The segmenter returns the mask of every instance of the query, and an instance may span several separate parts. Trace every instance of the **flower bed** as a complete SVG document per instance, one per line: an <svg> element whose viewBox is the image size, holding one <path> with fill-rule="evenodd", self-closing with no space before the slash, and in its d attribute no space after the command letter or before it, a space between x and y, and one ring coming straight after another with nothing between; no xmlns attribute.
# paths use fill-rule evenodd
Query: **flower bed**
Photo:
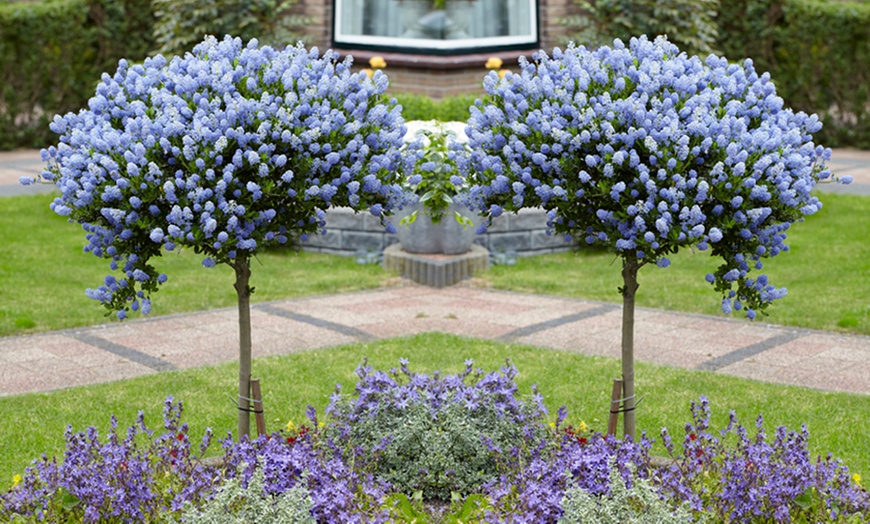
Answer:
<svg viewBox="0 0 870 524"><path fill-rule="evenodd" d="M693 421L685 426L680 448L665 429L660 440L671 455L666 466L652 466L652 441L645 436L635 443L592 432L582 422L566 425L567 411L562 407L551 424L539 392L521 396L514 381L517 371L509 362L498 372L484 373L467 360L465 372L455 375L413 373L404 360L398 369L378 372L363 364L356 370L360 378L353 395L336 390L326 411L329 420L320 423L313 407L308 410L310 425L295 426L252 440L223 439L219 457L202 458L215 452L211 430L195 443L181 419L183 405L170 397L165 401L162 431L149 429L143 416L122 435L113 419L112 431L102 437L92 428L80 433L66 430L67 451L62 459L43 457L34 461L11 490L0 496L0 520L15 522L335 522L450 522L461 515L465 522L684 522L690 520L719 522L866 522L870 515L870 499L858 476L832 457L811 459L807 450L808 431L791 432L780 427L768 438L759 417L754 435L733 420L720 432L709 428L710 408L705 398L692 405ZM447 514L434 518L425 511L432 503Z"/></svg>

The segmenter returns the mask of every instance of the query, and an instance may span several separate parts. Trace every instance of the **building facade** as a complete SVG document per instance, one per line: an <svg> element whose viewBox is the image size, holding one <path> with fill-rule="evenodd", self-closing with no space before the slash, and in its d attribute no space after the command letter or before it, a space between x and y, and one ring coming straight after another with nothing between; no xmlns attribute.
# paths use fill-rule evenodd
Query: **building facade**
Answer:
<svg viewBox="0 0 870 524"><path fill-rule="evenodd" d="M378 56L385 58L392 92L413 92L439 98L449 95L481 91L481 81L486 72L484 65L491 56L501 58L504 68L515 70L519 56L529 56L538 49L550 50L555 46L564 45L568 30L562 23L563 18L577 13L578 9L572 0L299 0L296 11L310 19L304 30L309 45L334 49L345 55L352 55L359 66L366 66L371 57Z"/></svg>

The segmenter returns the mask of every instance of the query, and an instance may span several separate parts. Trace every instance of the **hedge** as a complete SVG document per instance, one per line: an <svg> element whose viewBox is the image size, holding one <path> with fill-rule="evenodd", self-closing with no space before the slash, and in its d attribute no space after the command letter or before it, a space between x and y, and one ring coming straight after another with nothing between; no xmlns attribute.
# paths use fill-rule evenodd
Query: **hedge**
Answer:
<svg viewBox="0 0 870 524"><path fill-rule="evenodd" d="M115 71L119 57L143 59L153 47L152 31L153 19L149 0L56 0L36 3L0 4L0 78L4 79L0 89L0 149L43 146L54 140L47 124L55 114L76 110L86 105L103 71Z"/></svg>
<svg viewBox="0 0 870 524"><path fill-rule="evenodd" d="M826 127L816 136L819 142L832 147L850 146L870 149L870 2L831 2L820 0L735 0L721 3L719 16L720 34L720 47L728 59L737 60L748 56L753 58L758 70L770 72L780 94L789 106L806 112L819 114Z"/></svg>
<svg viewBox="0 0 870 524"><path fill-rule="evenodd" d="M482 93L475 93L451 96L440 100L435 100L425 95L406 93L393 94L397 100L402 106L403 116L406 121L421 120L460 121L467 121L470 116L470 106L474 105L475 100L482 97Z"/></svg>

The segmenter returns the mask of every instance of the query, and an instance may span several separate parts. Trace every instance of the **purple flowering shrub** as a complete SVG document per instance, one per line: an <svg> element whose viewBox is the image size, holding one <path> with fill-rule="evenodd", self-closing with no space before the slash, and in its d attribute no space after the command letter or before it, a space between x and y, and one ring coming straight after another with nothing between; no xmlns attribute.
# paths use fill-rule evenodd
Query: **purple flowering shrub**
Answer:
<svg viewBox="0 0 870 524"><path fill-rule="evenodd" d="M831 151L815 145L811 135L822 127L817 117L786 109L767 73L757 74L750 60L739 66L712 55L705 60L687 56L661 36L653 41L633 37L627 47L617 39L612 47L554 49L552 58L539 51L531 62L521 58L521 71L501 79L491 73L483 83L488 94L473 110L466 130L473 153L468 169L478 181L477 203L490 218L526 207L546 208L552 231L612 250L635 268L648 264L669 265L668 255L691 246L722 258L722 265L706 278L723 295L722 308L725 313L744 308L751 319L786 292L771 285L766 275L751 277L750 271L763 269L762 260L789 249L784 240L790 224L818 211L822 204L810 192L818 181L831 176L824 163Z"/></svg>
<svg viewBox="0 0 870 524"><path fill-rule="evenodd" d="M1 497L0 517L11 519L16 515L49 522L96 522L100 521L133 522L151 521L180 510L185 502L197 503L210 495L220 475L200 462L189 438L187 425L179 423L183 405L170 397L165 401L163 415L164 425L163 432L157 435L145 425L143 412L139 413L138 421L128 429L124 438L118 433L117 420L112 416L112 428L103 442L93 426L84 432L74 433L70 426L65 433L66 450L62 461L44 456L28 467L20 484ZM212 435L210 430L204 434L199 447L201 454L210 446Z"/></svg>
<svg viewBox="0 0 870 524"><path fill-rule="evenodd" d="M237 443L230 437L223 441L227 478L241 478L245 487L255 471L263 471L265 492L272 494L281 494L300 484L307 488L312 501L311 513L318 523L338 524L351 523L381 523L387 521L388 512L383 506L389 487L384 481L375 478L368 470L369 457L359 454L348 461L342 454L342 449L333 441L323 438L312 432L303 432L303 434L286 437L279 433L262 435L255 440L244 439Z"/></svg>
<svg viewBox="0 0 870 524"><path fill-rule="evenodd" d="M755 436L750 436L745 428L738 425L733 410L727 427L720 431L718 436L709 430L710 410L708 400L703 395L698 403L692 402L693 423L686 425L682 454L677 454L671 438L666 429L662 431L663 444L674 460L673 465L655 471L656 481L664 495L673 500L689 502L694 510L709 514L715 519L732 522L866 522L870 517L870 495L850 478L848 468L831 456L812 458L808 450L809 435L805 424L798 433L778 426L772 442L764 432L761 415L757 418Z"/></svg>
<svg viewBox="0 0 870 524"><path fill-rule="evenodd" d="M51 205L55 212L81 224L87 234L86 252L108 260L112 270L123 274L106 276L104 284L86 293L123 318L131 310L150 311L150 295L168 278L151 266L153 258L179 247L188 247L203 255L203 266L246 261L260 248L279 245L324 228L324 209L337 204L383 216L399 193L397 169L405 130L398 105L384 97L388 79L379 71L371 78L351 71L351 60L338 61L336 52L318 53L317 49L258 47L256 39L244 46L240 39L208 37L188 54L168 61L159 55L134 65L122 59L115 75L104 74L86 110L55 117L51 129L60 135L59 144L42 151L48 166L41 176L56 183L62 194Z"/></svg>
<svg viewBox="0 0 870 524"><path fill-rule="evenodd" d="M560 426L568 412L564 408L559 411L555 434L538 440L537 445L530 448L530 457L522 461L510 460L497 480L486 485L483 491L493 500L493 509L487 512L487 523L533 522L538 523L556 523L562 514L561 504L570 478L575 486L597 496L603 496L609 492L611 465L616 464L622 477L630 487L633 476L631 465L636 466L636 474L647 475L651 442L643 436L638 443L600 434L578 437L569 429Z"/></svg>
<svg viewBox="0 0 870 524"><path fill-rule="evenodd" d="M514 379L518 372L509 361L500 371L486 374L480 369L473 370L473 361L467 359L464 371L456 375L424 374L409 371L407 360L401 359L399 370L393 368L389 373L373 369L364 362L355 370L360 378L356 388L356 397L344 395L337 389L326 412L330 417L326 435L346 444L346 455L361 454L374 457L373 473L391 484L394 490L408 494L421 490L423 499L450 500L453 492L463 496L480 489L481 485L496 478L499 467L499 453L519 457L526 442L537 442L546 434L543 398L534 387L531 399L519 399Z"/></svg>
<svg viewBox="0 0 870 524"><path fill-rule="evenodd" d="M142 414L122 439L115 420L103 441L93 427L79 434L67 429L64 459L42 457L27 468L20 483L0 496L0 520L7 522L173 522L206 506L230 479L245 489L256 484L258 501L293 493L317 523L393 523L397 493L421 492L466 496L466 509L489 523L568 523L563 506L573 492L573 514L583 513L575 496L581 489L593 506L611 504L614 490L630 490L640 478L644 489L653 489L667 505L689 511L697 521L770 523L803 522L867 522L870 517L870 497L837 459L810 457L806 427L795 433L779 427L771 438L764 433L760 416L753 437L731 417L728 427L715 434L710 428L710 409L705 397L692 405L693 422L686 425L682 447L675 446L665 429L661 439L670 459L651 458L652 441L643 435L637 443L566 426L567 409L561 407L551 428L542 423L545 413L538 394L529 402L516 398L515 369L508 364L498 373L473 372L469 365L460 375L411 374L403 360L402 370L387 373L362 365L355 399L336 392L329 409L332 418L321 426L312 407L308 412L313 430L306 427L238 441L230 436L222 442L221 460L203 459L213 440L209 429L195 450L186 424L181 423L182 404L166 399L162 432L147 429ZM412 417L414 406L422 407L425 417ZM487 468L485 476L474 476L474 468ZM422 475L421 465L434 469Z"/></svg>

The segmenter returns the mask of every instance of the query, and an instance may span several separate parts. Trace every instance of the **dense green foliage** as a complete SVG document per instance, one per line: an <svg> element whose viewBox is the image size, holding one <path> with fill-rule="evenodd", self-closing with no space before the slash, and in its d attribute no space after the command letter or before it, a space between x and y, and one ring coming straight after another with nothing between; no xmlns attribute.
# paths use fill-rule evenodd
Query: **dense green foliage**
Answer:
<svg viewBox="0 0 870 524"><path fill-rule="evenodd" d="M573 479L569 479L564 499L561 504L564 511L558 524L577 524L587 522L594 522L598 524L680 524L693 521L688 503L675 508L660 497L650 481L641 477L635 477L629 487L613 463L609 478L610 494L597 496L577 486Z"/></svg>
<svg viewBox="0 0 870 524"><path fill-rule="evenodd" d="M752 57L758 70L770 72L778 92L792 108L818 114L826 126L816 136L818 142L830 147L848 146L870 148L870 19L870 3L853 1L833 2L818 0L738 0L731 2L722 2L719 14L719 47L730 60L739 60L745 57Z"/></svg>
<svg viewBox="0 0 870 524"><path fill-rule="evenodd" d="M299 524L315 524L315 519L309 514L313 504L307 489L301 486L295 486L280 494L269 493L266 489L263 469L256 469L246 486L240 478L229 479L218 489L214 498L199 506L188 505L178 523L195 524L245 524L253 522L279 522Z"/></svg>
<svg viewBox="0 0 870 524"><path fill-rule="evenodd" d="M448 97L441 100L434 100L428 96L409 93L394 94L403 109L403 116L406 121L421 120L438 120L443 122L456 121L466 122L470 115L470 108L481 94L474 93Z"/></svg>
<svg viewBox="0 0 870 524"><path fill-rule="evenodd" d="M590 46L611 45L614 39L618 38L626 42L633 36L645 34L652 40L654 36L665 35L682 50L692 54L705 55L715 51L717 46L717 32L716 15L720 0L573 0L581 8L582 14L563 20L571 31L567 37L578 44Z"/></svg>
<svg viewBox="0 0 870 524"><path fill-rule="evenodd" d="M307 19L291 12L298 0L152 0L155 17L154 34L158 51L166 56L179 55L190 50L207 35L229 35L241 37L245 42L256 37L262 45L292 45L301 39L300 29Z"/></svg>
<svg viewBox="0 0 870 524"><path fill-rule="evenodd" d="M136 60L143 58L152 46L151 29L153 21L148 0L57 0L51 2L0 4L0 78L4 79L0 87L0 149L45 145L53 137L47 126L55 114L76 110L85 105L103 71L114 70L120 57Z"/></svg>

